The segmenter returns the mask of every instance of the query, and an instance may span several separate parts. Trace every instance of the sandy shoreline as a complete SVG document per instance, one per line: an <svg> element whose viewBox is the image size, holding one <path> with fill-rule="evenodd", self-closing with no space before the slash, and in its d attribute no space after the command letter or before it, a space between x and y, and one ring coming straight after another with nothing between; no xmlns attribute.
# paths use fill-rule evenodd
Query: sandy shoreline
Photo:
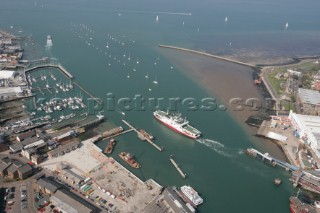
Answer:
<svg viewBox="0 0 320 213"><path fill-rule="evenodd" d="M258 70L245 66L224 61L208 57L202 55L169 49L165 49L159 48L159 52L165 56L170 62L183 71L184 74L191 79L210 94L217 98L218 102L222 103L228 108L227 111L241 126L247 133L256 146L282 160L286 160L286 157L282 150L275 144L267 140L260 138L254 136L258 129L247 125L245 122L250 116L255 116L262 112L259 110L255 110L251 107L245 107L241 111L235 109L240 105L231 103L229 102L235 98L240 98L244 100L248 100L252 98L259 100L264 104L265 98L270 95L265 92L264 88L256 86L253 81Z"/></svg>

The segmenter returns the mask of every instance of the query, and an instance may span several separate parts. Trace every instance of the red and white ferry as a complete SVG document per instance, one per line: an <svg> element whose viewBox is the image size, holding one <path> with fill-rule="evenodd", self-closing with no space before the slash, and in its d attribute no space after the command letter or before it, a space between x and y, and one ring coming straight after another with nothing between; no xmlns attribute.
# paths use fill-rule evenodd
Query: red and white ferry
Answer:
<svg viewBox="0 0 320 213"><path fill-rule="evenodd" d="M181 118L181 114L175 114L167 112L166 112L159 110L155 110L157 111L153 112L155 118L168 127L177 132L188 137L195 139L199 138L201 136L201 132L195 128L188 124L190 122L185 119Z"/></svg>

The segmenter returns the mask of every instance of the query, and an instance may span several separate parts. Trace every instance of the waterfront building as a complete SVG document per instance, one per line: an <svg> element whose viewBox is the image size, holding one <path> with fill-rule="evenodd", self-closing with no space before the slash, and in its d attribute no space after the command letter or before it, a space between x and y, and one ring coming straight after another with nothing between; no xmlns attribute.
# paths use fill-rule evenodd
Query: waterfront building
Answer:
<svg viewBox="0 0 320 213"><path fill-rule="evenodd" d="M292 126L294 127L295 131L295 135L299 138L305 143L309 145L313 151L314 151L318 158L320 158L320 117L318 116L314 116L298 114L294 113L290 111L289 117L291 120Z"/></svg>
<svg viewBox="0 0 320 213"><path fill-rule="evenodd" d="M186 203L181 199L171 186L167 188L165 188L163 192L155 199L146 206L142 211L142 213L155 212L161 212L163 208L167 210L167 212L176 213L194 213L195 209L188 203Z"/></svg>

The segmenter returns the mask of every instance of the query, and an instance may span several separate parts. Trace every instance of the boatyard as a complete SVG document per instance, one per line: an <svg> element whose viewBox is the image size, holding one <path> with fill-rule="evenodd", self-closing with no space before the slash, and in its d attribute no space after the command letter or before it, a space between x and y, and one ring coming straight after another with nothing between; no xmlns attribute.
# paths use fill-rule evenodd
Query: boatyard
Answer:
<svg viewBox="0 0 320 213"><path fill-rule="evenodd" d="M91 186L94 190L90 196L90 197L94 197L98 196L102 199L106 199L112 203L121 211L127 212L131 211L138 212L156 196L160 194L162 187L153 180L142 181L137 177L112 158L106 157L97 146L95 146L93 142L97 138L93 138L82 142L81 147L67 154L49 160L41 164L42 167L51 171L59 171L62 163L77 174L85 178L89 177L93 180L93 184Z"/></svg>

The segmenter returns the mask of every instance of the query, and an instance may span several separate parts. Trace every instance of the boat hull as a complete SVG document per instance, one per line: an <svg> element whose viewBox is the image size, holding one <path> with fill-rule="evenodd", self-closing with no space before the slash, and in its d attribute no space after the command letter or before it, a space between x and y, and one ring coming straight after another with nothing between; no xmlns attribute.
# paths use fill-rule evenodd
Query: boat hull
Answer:
<svg viewBox="0 0 320 213"><path fill-rule="evenodd" d="M170 125L166 123L160 119L156 116L154 116L156 119L167 127L180 134L186 136L190 138L195 139L199 138L200 137L195 137L191 135L189 135L185 133Z"/></svg>

